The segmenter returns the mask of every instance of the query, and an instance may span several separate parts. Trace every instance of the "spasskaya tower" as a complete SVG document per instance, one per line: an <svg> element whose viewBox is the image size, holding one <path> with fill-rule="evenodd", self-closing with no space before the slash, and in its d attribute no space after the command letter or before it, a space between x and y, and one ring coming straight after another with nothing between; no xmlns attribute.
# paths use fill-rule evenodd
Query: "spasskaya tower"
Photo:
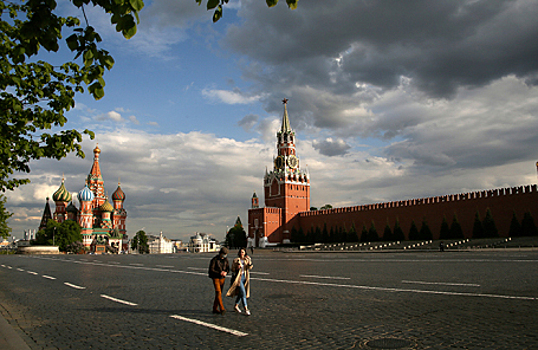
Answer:
<svg viewBox="0 0 538 350"><path fill-rule="evenodd" d="M296 136L290 125L287 108L288 99L283 99L284 111L281 127L277 134L277 155L273 160L273 171L266 171L264 179L265 208L258 208L258 199L255 193L252 198L252 207L249 211L249 222L248 233L249 245L260 247L275 245L281 243L289 243L291 230L297 219L297 214L309 210L310 206L310 180L306 171L301 170L299 158L296 151Z"/></svg>

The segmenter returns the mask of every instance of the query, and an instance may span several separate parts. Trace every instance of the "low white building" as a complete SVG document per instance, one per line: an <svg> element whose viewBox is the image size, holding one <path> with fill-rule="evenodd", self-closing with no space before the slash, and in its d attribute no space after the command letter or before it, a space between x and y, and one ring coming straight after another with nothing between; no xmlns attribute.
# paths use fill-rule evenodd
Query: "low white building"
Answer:
<svg viewBox="0 0 538 350"><path fill-rule="evenodd" d="M159 237L150 236L148 240L149 252L151 254L163 254L174 253L174 242L167 238L163 236L162 230Z"/></svg>
<svg viewBox="0 0 538 350"><path fill-rule="evenodd" d="M188 245L188 251L195 253L214 252L218 252L220 249L220 245L217 240L204 233L196 233L196 235L190 237Z"/></svg>

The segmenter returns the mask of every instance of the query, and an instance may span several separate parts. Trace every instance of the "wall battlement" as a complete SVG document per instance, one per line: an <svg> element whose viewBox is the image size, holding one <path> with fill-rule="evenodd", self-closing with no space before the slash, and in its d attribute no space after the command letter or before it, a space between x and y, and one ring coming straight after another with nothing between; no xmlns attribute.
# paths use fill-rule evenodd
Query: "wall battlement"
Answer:
<svg viewBox="0 0 538 350"><path fill-rule="evenodd" d="M524 185L516 187L501 188L464 193L430 197L415 199L377 203L355 206L302 212L298 214L302 217L337 214L340 213L350 213L382 209L408 207L440 203L477 200L494 197L513 196L523 195L538 192L538 185L534 184L532 185Z"/></svg>

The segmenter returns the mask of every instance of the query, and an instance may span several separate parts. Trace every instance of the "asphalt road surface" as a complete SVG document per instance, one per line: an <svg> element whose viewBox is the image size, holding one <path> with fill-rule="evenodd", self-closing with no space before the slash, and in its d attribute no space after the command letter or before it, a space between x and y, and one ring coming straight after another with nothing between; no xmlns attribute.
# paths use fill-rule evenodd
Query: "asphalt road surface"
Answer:
<svg viewBox="0 0 538 350"><path fill-rule="evenodd" d="M538 251L414 253L290 253L255 251L253 258L251 297L248 302L253 316L233 313L233 300L225 297L226 315L212 315L213 288L206 271L212 254L140 255L65 255L41 256L0 255L0 312L13 328L17 330L31 349L511 349L538 349ZM230 260L236 255L232 250L229 255Z"/></svg>

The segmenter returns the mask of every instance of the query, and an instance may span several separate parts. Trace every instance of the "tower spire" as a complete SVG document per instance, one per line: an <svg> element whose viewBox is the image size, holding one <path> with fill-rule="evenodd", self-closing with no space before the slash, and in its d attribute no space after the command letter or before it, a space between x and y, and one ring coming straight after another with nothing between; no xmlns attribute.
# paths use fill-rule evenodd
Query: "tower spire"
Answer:
<svg viewBox="0 0 538 350"><path fill-rule="evenodd" d="M281 132L283 133L290 132L291 130L287 109L287 105L288 99L286 98L285 97L282 101L284 105L284 113L282 121Z"/></svg>

